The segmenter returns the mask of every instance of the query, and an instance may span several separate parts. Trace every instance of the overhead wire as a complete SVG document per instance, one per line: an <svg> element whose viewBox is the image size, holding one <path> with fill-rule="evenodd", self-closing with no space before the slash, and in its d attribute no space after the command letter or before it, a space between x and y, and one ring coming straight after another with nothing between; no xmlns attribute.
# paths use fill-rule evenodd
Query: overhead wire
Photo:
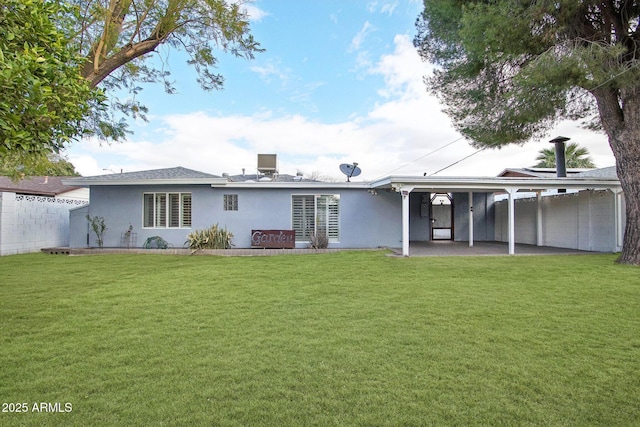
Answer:
<svg viewBox="0 0 640 427"><path fill-rule="evenodd" d="M598 89L602 87L626 73L635 68L640 68L640 62L636 62L635 64L625 69L619 73L615 75L610 77L603 82L590 89L585 89L585 92L582 93L569 100L568 102L574 102ZM479 149L472 153L444 167L433 173L429 174L430 177L449 168L493 146L498 144L490 144Z"/></svg>
<svg viewBox="0 0 640 427"><path fill-rule="evenodd" d="M443 149L465 138L466 137L462 136L441 146L415 159L400 166L375 179L380 179L385 176L391 175L392 173L418 161L423 159Z"/></svg>

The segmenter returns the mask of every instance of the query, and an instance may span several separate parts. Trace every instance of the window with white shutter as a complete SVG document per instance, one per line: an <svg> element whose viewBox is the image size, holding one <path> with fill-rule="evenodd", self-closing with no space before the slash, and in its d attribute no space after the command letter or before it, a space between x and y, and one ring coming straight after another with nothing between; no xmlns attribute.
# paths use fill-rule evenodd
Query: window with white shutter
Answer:
<svg viewBox="0 0 640 427"><path fill-rule="evenodd" d="M191 193L145 193L143 196L143 227L148 228L179 228L191 226Z"/></svg>
<svg viewBox="0 0 640 427"><path fill-rule="evenodd" d="M313 234L324 233L328 236L330 242L339 242L340 236L339 209L340 195L292 195L292 227L296 232L296 241L309 241Z"/></svg>

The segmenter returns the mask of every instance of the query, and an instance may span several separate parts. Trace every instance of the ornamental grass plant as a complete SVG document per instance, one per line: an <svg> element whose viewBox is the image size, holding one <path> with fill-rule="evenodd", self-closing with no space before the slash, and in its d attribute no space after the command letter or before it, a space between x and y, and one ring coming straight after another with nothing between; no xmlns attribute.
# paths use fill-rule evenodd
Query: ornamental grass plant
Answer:
<svg viewBox="0 0 640 427"><path fill-rule="evenodd" d="M380 251L266 257L196 257L165 255L106 255L69 257L38 254L0 257L0 396L2 403L25 402L30 409L27 413L0 412L0 426L63 426L310 425L559 425L636 426L640 417L640 270L615 264L615 255L500 257L392 258ZM33 403L71 403L71 412L33 412Z"/></svg>
<svg viewBox="0 0 640 427"><path fill-rule="evenodd" d="M203 249L229 249L232 245L233 233L229 232L226 228L222 228L217 223L208 228L201 230L196 230L188 234L185 245L194 252Z"/></svg>

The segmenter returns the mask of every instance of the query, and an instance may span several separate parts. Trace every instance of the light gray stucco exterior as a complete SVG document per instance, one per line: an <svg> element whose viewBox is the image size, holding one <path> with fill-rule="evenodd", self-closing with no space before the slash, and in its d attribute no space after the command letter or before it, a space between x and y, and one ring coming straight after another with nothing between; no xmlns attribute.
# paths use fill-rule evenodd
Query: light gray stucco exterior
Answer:
<svg viewBox="0 0 640 427"><path fill-rule="evenodd" d="M399 247L401 237L401 210L400 197L396 192L383 191L374 196L361 186L350 188L322 187L304 188L217 188L207 185L112 185L108 186L92 186L88 211L72 216L73 228L72 232L71 247L86 247L86 214L103 217L108 228L104 236L104 247L119 247L121 236L131 225L137 236L137 246L141 246L148 237L160 236L175 247L182 247L191 231L211 227L214 223L226 228L234 234L233 243L236 248L251 248L251 229L283 229L288 230L292 228L292 195L332 194L340 196L340 241L329 245L333 248L374 248L380 246ZM192 193L192 225L188 228L143 228L143 194L156 192L178 193ZM238 211L225 211L223 203L225 193L238 195ZM89 246L95 246L95 236L91 233ZM307 247L309 242L297 242L296 247Z"/></svg>
<svg viewBox="0 0 640 427"><path fill-rule="evenodd" d="M108 228L104 236L104 247L122 247L122 236L131 227L137 238L132 247L141 247L149 237L160 236L174 247L182 248L190 232L208 228L215 224L228 229L234 236L232 243L237 248L251 248L251 230L293 230L293 195L330 195L339 197L337 220L340 238L330 242L329 248L353 248L402 247L402 254L409 255L409 241L430 241L435 228L428 204L433 194L450 194L453 206L453 226L450 238L457 241L468 241L471 247L474 241L506 240L509 244L509 253L513 254L516 240L531 240L532 227L528 225L516 232L517 224L530 224L524 219L531 215L516 207L515 196L520 191L540 193L549 189L591 190L595 189L608 190L614 195L614 203L602 211L603 218L612 222L616 240L609 250L618 251L624 217L621 210L623 205L620 184L616 177L585 176L568 178L506 177L435 177L391 176L372 182L323 182L295 179L286 182L275 178L239 181L178 167L167 169L68 179L69 184L90 187L90 203L88 207L70 212L70 247L95 246L95 236L87 232L86 215L103 217ZM191 197L190 227L144 227L144 193L189 193ZM544 224L549 230L558 214L554 212L545 218L545 210L536 209L536 245L560 245L542 235ZM496 192L507 195L506 207L498 211L493 199ZM232 200L237 200L237 210L225 210L225 195L233 195ZM308 247L310 242L297 239L295 247ZM579 212L584 223L585 212L596 212L584 209ZM497 217L501 223L496 227ZM520 221L515 217L523 215Z"/></svg>

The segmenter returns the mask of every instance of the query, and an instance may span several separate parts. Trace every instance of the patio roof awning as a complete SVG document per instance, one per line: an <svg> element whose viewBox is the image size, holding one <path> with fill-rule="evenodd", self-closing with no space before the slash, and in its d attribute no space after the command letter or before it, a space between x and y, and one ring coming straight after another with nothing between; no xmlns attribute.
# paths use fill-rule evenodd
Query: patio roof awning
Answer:
<svg viewBox="0 0 640 427"><path fill-rule="evenodd" d="M390 176L371 183L371 188L378 189L393 189L397 191L401 188L408 191L421 190L428 190L434 192L466 192L470 191L477 192L527 191L541 191L555 189L615 189L621 187L618 179L594 178L582 178L568 177L564 178L548 177L541 178L509 177L440 177Z"/></svg>
<svg viewBox="0 0 640 427"><path fill-rule="evenodd" d="M473 227L472 193L476 192L503 193L508 193L508 237L509 254L515 254L515 214L514 195L518 192L535 192L539 194L544 191L559 189L582 190L610 190L615 194L620 194L622 190L618 179L594 177L476 177L390 176L371 182L371 189L395 191L402 195L402 252L404 256L409 256L409 193L414 192L449 193L454 192L468 192L470 201L469 223L470 235L469 244L473 245L472 231ZM616 196L616 221L621 222L620 215L621 207Z"/></svg>

